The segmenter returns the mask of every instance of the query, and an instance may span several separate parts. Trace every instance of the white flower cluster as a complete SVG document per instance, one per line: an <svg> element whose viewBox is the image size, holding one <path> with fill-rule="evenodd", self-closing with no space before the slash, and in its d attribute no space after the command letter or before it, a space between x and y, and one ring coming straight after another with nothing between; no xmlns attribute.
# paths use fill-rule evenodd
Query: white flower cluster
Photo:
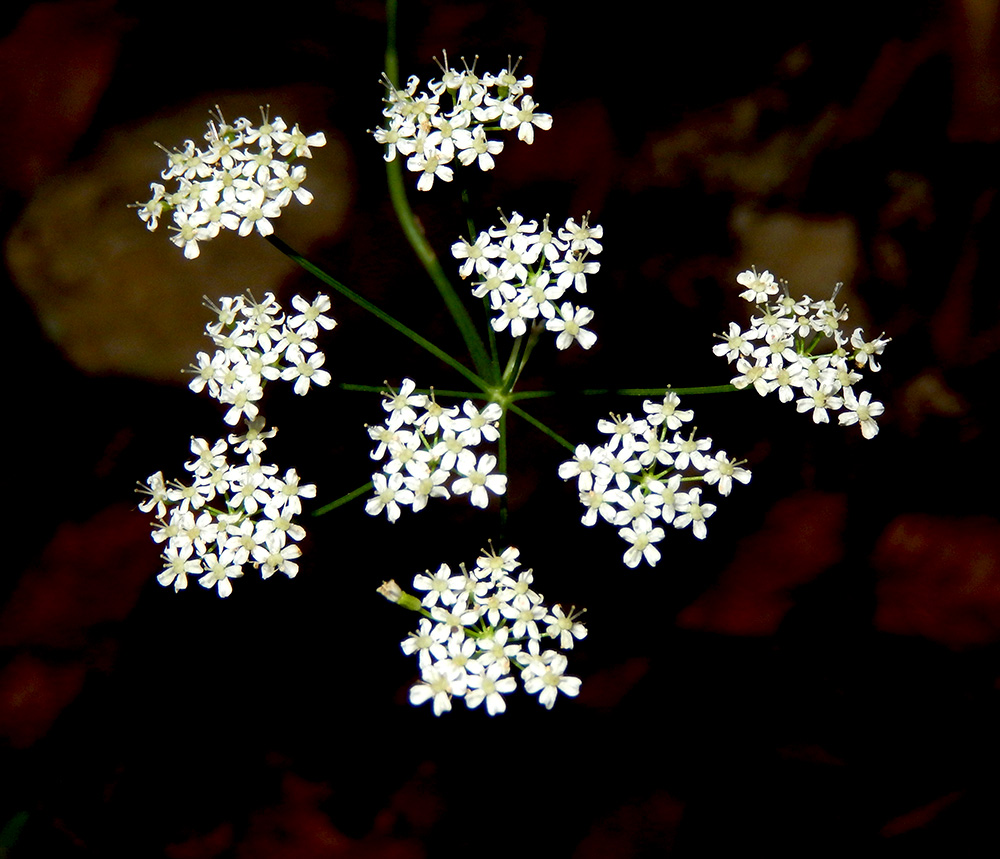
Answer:
<svg viewBox="0 0 1000 859"><path fill-rule="evenodd" d="M643 559L653 567L662 557L655 544L664 538L665 530L655 524L659 520L678 529L690 526L697 539L704 539L707 533L706 520L717 510L716 505L701 501L701 486L680 492L682 483L696 481L715 486L720 495L728 497L735 481L747 484L752 474L738 461L730 460L725 451L711 452L712 438L696 438L694 429L686 436L680 431L683 423L692 421L693 411L679 409L680 397L669 391L660 404L647 399L642 406L648 417L636 421L631 414L599 420L598 429L611 437L606 443L591 449L585 445L578 445L573 459L561 464L558 473L565 480L576 478L581 503L587 508L581 522L590 527L599 517L619 528L619 534L630 546L622 558L628 567L635 568Z"/></svg>
<svg viewBox="0 0 1000 859"><path fill-rule="evenodd" d="M468 495L473 506L487 508L490 494L501 495L506 492L507 476L494 472L498 460L491 454L477 455L474 449L485 441L494 442L499 438L497 423L502 415L502 407L492 402L480 411L470 399L461 406L461 417L458 406L446 408L437 403L433 395L415 394L415 383L410 379L404 379L397 394L387 393L382 405L388 415L384 424L367 427L369 436L378 446L369 454L373 460L385 460L381 470L371 476L376 493L366 504L366 512L374 516L384 511L391 523L400 516L400 505L410 505L415 513L424 508L431 497L447 498L451 495Z"/></svg>
<svg viewBox="0 0 1000 859"><path fill-rule="evenodd" d="M459 271L462 278L475 277L473 296L489 298L491 309L500 313L490 323L497 332L508 329L513 337L520 337L526 333L528 323L543 320L546 329L558 333L557 348L565 350L575 341L588 350L596 341L596 334L583 327L593 319L593 310L566 301L558 303L570 288L581 294L587 292L587 276L598 272L601 264L587 257L602 252L603 226L589 224L587 215L578 224L570 217L555 235L549 228L547 215L539 232L537 221L526 222L516 211L509 220L501 215L502 224L480 233L474 242L461 240L453 244L451 250L454 257L463 261Z"/></svg>
<svg viewBox="0 0 1000 859"><path fill-rule="evenodd" d="M561 606L545 607L543 596L532 589L533 574L530 569L517 573L519 550L511 546L500 554L484 550L470 574L463 563L455 575L445 563L434 573L416 575L412 587L427 594L421 599L405 593L391 580L378 589L387 599L425 614L417 630L400 644L406 655L417 655L421 678L410 690L409 699L415 706L431 700L435 716L450 710L455 697L463 698L470 709L484 702L490 716L506 711L505 696L518 687L513 671L518 671L526 692L539 695L539 703L551 710L559 693L573 697L579 693L580 679L566 675L567 657L555 649L541 650L544 641L552 640L560 650L570 650L588 631L578 619L583 610L565 612Z"/></svg>
<svg viewBox="0 0 1000 859"><path fill-rule="evenodd" d="M442 81L428 81L429 92L419 91L420 79L411 75L404 90L397 90L386 80L389 91L383 113L387 120L386 127L377 128L373 133L377 142L386 146L385 161L393 161L397 153L407 158L407 169L420 175L417 186L420 191L430 191L436 178L448 183L453 180L453 170L449 165L457 159L464 167L476 163L483 172L494 168L494 156L502 151L504 142L486 137L488 131L517 129L517 137L528 144L534 142L534 129L548 130L553 123L550 115L536 112L534 100L523 92L534 84L531 77L516 78L516 64L509 63L500 73L479 75L467 66L462 73L442 65ZM450 104L441 105L441 97L446 94L450 97Z"/></svg>
<svg viewBox="0 0 1000 859"><path fill-rule="evenodd" d="M336 321L322 314L331 306L328 297L321 295L311 304L297 295L292 301L297 313L286 317L270 292L261 302L239 296L223 298L213 309L218 317L206 330L218 347L213 358L200 352L191 389L198 392L207 388L209 395L230 407L224 421L233 426L243 417L248 429L241 435L232 434L211 444L200 438L192 438L191 450L195 458L183 465L191 475L190 482L165 482L161 471L150 476L139 491L148 496L138 507L144 512L154 512L153 541L166 544L158 581L177 590L187 588L187 576L197 576L202 587L216 587L221 598L231 595L231 579L242 577L246 564L259 568L264 579L279 571L292 578L297 573L298 543L306 533L294 520L301 512L301 498L315 498L315 485L300 485L296 469L288 469L282 478L277 465L263 463L262 455L277 429L267 429L257 406L267 380L294 381L295 393L306 394L311 384L328 385L331 375L320 368L325 358L313 342L320 328L331 329ZM244 461L231 464L227 459L228 444Z"/></svg>
<svg viewBox="0 0 1000 859"><path fill-rule="evenodd" d="M232 591L231 579L242 577L247 563L260 570L264 579L279 571L293 578L299 569L295 561L302 553L294 542L304 538L305 530L293 520L301 511L301 498L315 497L315 485L300 485L295 469L289 469L281 479L276 465L264 464L260 456L266 448L263 439L274 435L274 430L263 432L263 419L253 423L244 436L229 435L236 453L245 454L245 462L233 464L226 462L227 443L221 439L210 445L201 438L192 438L191 449L196 458L184 464L192 474L191 483L165 483L161 471L151 476L142 491L150 496L138 506L144 512L155 512L152 540L165 544L163 571L156 577L162 586L174 585L175 591L186 588L188 575L196 576L204 588L216 587L220 597L228 597ZM213 505L217 498L225 502L225 510Z"/></svg>
<svg viewBox="0 0 1000 859"><path fill-rule="evenodd" d="M218 319L206 327L206 332L218 348L212 357L203 351L197 354L198 366L191 365L195 377L188 386L197 393L207 388L211 397L231 406L223 420L233 427L242 417L249 421L256 418L264 384L277 379L294 383L295 394L305 395L312 384L326 387L332 379L328 371L321 369L326 359L315 343L320 327L330 331L336 324L334 318L324 315L332 306L329 297L320 293L312 303L297 295L291 301L296 314L285 316L273 293L267 293L261 302L241 296L221 298L219 307L208 304L216 313Z"/></svg>
<svg viewBox="0 0 1000 859"><path fill-rule="evenodd" d="M171 241L183 249L185 258L194 259L200 254L198 244L217 236L222 229L234 230L244 237L255 229L264 237L273 233L272 219L277 218L294 197L302 204L310 204L314 196L301 185L307 179L305 166L291 163L296 159L312 157L310 147L323 147L327 140L322 132L307 137L296 124L290 131L280 116L270 121L262 107L262 124L256 127L243 116L230 125L217 113L218 124L211 120L204 138L209 146L200 150L191 139L186 140L182 150L167 151L168 166L160 175L166 181L176 180L177 188L169 193L163 184L151 182L152 198L144 204L136 204L140 217L152 232L164 212L172 212L173 223Z"/></svg>
<svg viewBox="0 0 1000 859"><path fill-rule="evenodd" d="M762 396L776 391L781 402L795 401L799 413L811 412L815 423L829 423L829 412L845 409L838 417L839 424L845 426L859 423L864 437L869 440L878 434L879 429L875 419L885 411L882 402L872 402L870 392L855 393L855 385L863 378L859 370L867 366L873 373L881 370L878 360L890 338L879 337L866 342L862 328L856 328L849 338L840 326L848 317L848 307L836 308L835 297L842 284L838 284L831 299L814 301L807 294L797 298L791 296L783 280L783 296L771 302L782 290L769 271L747 270L737 276L737 282L745 288L740 297L754 305L756 312L745 331L732 321L727 335L715 335L723 341L713 348L713 353L735 363L738 374L730 383L741 389L751 385ZM828 347L830 351L816 352L822 346Z"/></svg>

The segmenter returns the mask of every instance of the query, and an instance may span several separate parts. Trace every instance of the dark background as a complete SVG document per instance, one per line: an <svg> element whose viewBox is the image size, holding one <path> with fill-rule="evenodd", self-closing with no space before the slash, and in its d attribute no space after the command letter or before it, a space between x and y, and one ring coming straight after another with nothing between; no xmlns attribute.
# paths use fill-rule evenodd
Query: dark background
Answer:
<svg viewBox="0 0 1000 859"><path fill-rule="evenodd" d="M853 324L893 339L866 387L887 406L878 438L812 421L773 399L744 394L693 399L699 431L754 468L753 481L720 503L705 542L670 532L657 568L625 569L614 528L582 529L574 490L555 476L565 452L527 425L511 420L510 536L549 602L587 606L590 635L569 658L583 691L547 712L520 691L501 718L458 706L440 719L406 702L416 665L397 646L416 621L374 594L382 580L473 559L497 528L496 512L443 503L391 525L364 515L362 500L311 522L299 578L241 579L226 602L195 586L178 595L155 584L159 561L133 487L157 470L179 477L191 434L218 437L218 405L188 392L178 371L203 347L200 296L276 290L282 299L317 286L263 241L222 236L189 263L161 231L148 234L125 204L146 198L164 156L151 145L201 137L210 107L255 119L258 103L331 139L308 165L314 206L287 209L277 231L343 281L458 355L462 351L390 213L379 148L365 131L379 124L385 15L380 4L343 1L308 8L176 7L130 2L41 3L8 11L0 52L0 175L7 278L8 504L0 624L0 729L3 745L0 849L10 856L415 857L465 853L595 857L867 854L887 857L988 855L996 847L996 645L1000 630L994 391L998 342L996 204L1000 100L995 3L665 4L655 10L562 3L402 3L400 71L433 78L442 48L494 72L518 55L554 125L530 147L508 140L495 172L468 176L480 226L495 222L495 206L557 221L588 211L605 229L602 270L587 293L599 345L560 353L542 340L523 387L722 385L731 371L711 354L712 334L744 316L734 276L752 263L821 298L841 279ZM319 485L321 503L363 484L370 472L364 423L381 420L376 397L326 388L304 399L271 390L264 413L281 428L273 457ZM336 382L459 386L457 378L335 295L338 328L321 342ZM560 398L528 407L570 440L597 443L596 419L610 411L641 413L641 400ZM454 188L438 186L412 203L441 256L464 228Z"/></svg>

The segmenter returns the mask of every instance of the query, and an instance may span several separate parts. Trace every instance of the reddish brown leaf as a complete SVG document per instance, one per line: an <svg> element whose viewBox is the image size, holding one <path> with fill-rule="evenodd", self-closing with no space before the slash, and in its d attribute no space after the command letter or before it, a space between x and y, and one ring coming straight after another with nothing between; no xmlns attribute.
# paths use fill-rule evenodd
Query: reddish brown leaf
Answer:
<svg viewBox="0 0 1000 859"><path fill-rule="evenodd" d="M811 580L840 559L843 549L841 538L846 510L846 496L814 492L802 492L775 505L761 530L743 540L734 560L723 573L717 585L681 612L678 617L679 626L737 635L765 636L774 634L786 613L793 605L792 593L795 587Z"/></svg>
<svg viewBox="0 0 1000 859"><path fill-rule="evenodd" d="M86 630L98 623L123 620L133 608L143 585L157 569L155 548L149 539L148 522L143 515L123 505L106 509L87 522L62 524L36 565L25 573L0 618L0 646L43 645L79 649L87 644Z"/></svg>
<svg viewBox="0 0 1000 859"><path fill-rule="evenodd" d="M14 748L25 748L46 734L59 713L78 695L83 685L87 669L81 660L62 665L53 665L26 653L18 654L0 674L0 736L6 736Z"/></svg>
<svg viewBox="0 0 1000 859"><path fill-rule="evenodd" d="M880 537L873 562L880 575L875 623L878 628L891 633L922 636L956 649L1000 640L1000 523L990 517L953 518L909 513L893 520Z"/></svg>

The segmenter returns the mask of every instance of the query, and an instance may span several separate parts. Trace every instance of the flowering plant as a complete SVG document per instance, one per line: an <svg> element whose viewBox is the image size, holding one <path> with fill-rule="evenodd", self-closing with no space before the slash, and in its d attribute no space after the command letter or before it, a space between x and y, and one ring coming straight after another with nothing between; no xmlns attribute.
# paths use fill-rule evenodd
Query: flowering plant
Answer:
<svg viewBox="0 0 1000 859"><path fill-rule="evenodd" d="M175 242L189 260L199 257L199 245L228 229L246 237L255 231L342 298L353 302L440 360L475 389L443 392L402 377L398 386L340 385L343 389L382 394L383 422L366 427L376 468L369 482L314 511L320 516L366 493L365 512L396 522L405 508L417 514L434 499L466 498L479 511L499 506L501 525L506 521L510 463L506 419L513 412L566 450L572 458L552 464L552 475L574 484L586 527L604 519L625 540L624 566L657 565L669 525L704 541L718 502L752 479L747 465L698 434L687 396L752 388L762 395L774 393L821 424L836 410L840 425L858 424L865 439L874 438L883 406L855 388L865 367L876 373L888 337L865 341L862 330L840 331L848 311L831 299L796 298L768 272L744 271L735 278L754 312L746 329L733 322L712 351L737 367L729 385L641 390L641 406L597 420L600 444L573 444L523 409L519 402L555 392L516 390L523 371L542 335L552 332L557 350L595 346L594 311L574 301L598 286L605 229L586 216L528 219L517 211L452 243L456 275L482 304L483 322L475 321L408 206L403 168L418 175L416 189L425 193L455 178L451 163L491 171L505 144L491 135L512 131L527 145L553 122L525 91L535 82L516 76L514 62L496 74L450 68L445 57L441 79L422 86L415 76L400 88L386 75L385 123L372 134L385 148L390 194L401 224L464 340L472 366L457 359L294 251L274 234L273 221L293 198L308 205L303 159L326 142L323 133L308 135L263 111L260 126L242 117L229 125L218 110L200 149L190 140L171 152L161 178L178 183L175 191L153 182L153 197L138 210L149 230L169 211ZM260 302L250 294L208 302L216 317L207 329L216 351L199 353L190 386L225 405L224 424L246 428L214 442L193 438L189 483L149 476L140 509L154 515L153 539L164 546L160 584L183 590L190 575L225 598L249 566L266 578L279 571L292 578L299 571L302 501L316 497L318 489L263 459L275 428L267 429L259 407L267 382L288 381L299 396L333 382L315 340L334 327L328 294L293 298L287 313L270 292ZM588 634L577 610L545 605L531 569L518 572L520 551L509 545L500 552L483 550L471 570L446 564L413 577L413 595L391 580L377 589L387 600L422 615L417 628L400 647L417 658L420 676L408 696L440 716L459 698L494 715L504 712L517 680L549 710L561 694L576 697L581 681L567 673L566 652Z"/></svg>

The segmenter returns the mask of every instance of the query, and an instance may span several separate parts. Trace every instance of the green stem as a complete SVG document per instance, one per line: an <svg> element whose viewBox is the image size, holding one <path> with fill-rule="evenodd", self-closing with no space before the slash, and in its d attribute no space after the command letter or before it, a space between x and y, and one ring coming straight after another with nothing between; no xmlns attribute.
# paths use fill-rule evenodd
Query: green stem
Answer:
<svg viewBox="0 0 1000 859"><path fill-rule="evenodd" d="M508 395L511 401L559 396L602 396L609 395L632 396L662 396L669 392L686 395L707 394L734 392L741 390L730 384L725 385L679 388L675 387L661 388L624 388L584 389L572 391L525 391Z"/></svg>
<svg viewBox="0 0 1000 859"><path fill-rule="evenodd" d="M515 372L510 376L506 378L505 388L511 393L528 361L532 352L539 341L542 331L545 331L544 326L536 323L532 325L531 329L528 335L526 345L519 357Z"/></svg>
<svg viewBox="0 0 1000 859"><path fill-rule="evenodd" d="M370 480L365 484L318 509L312 512L311 516L319 516L324 515L360 496L372 490L374 485Z"/></svg>
<svg viewBox="0 0 1000 859"><path fill-rule="evenodd" d="M414 252L432 280L462 336L477 372L483 377L495 379L495 370L489 359L486 348L468 311L449 280L410 206L407 197L401 159L395 159L387 164L387 175L390 197L400 225Z"/></svg>
<svg viewBox="0 0 1000 859"><path fill-rule="evenodd" d="M528 338L524 336L516 338L502 375L501 382L504 391L509 394L515 381L521 365L521 357L526 347Z"/></svg>
<svg viewBox="0 0 1000 859"><path fill-rule="evenodd" d="M399 78L398 66L397 37L398 0L386 0L386 18L387 38L384 62L385 73L393 86L398 86Z"/></svg>
<svg viewBox="0 0 1000 859"><path fill-rule="evenodd" d="M478 236L472 216L471 211L471 203L467 185L463 185L461 189L460 198L465 218L469 238L469 242L474 243Z"/></svg>
<svg viewBox="0 0 1000 859"><path fill-rule="evenodd" d="M532 425L537 429L571 452L575 452L575 446L543 423L512 403L508 403L507 409L520 417Z"/></svg>
<svg viewBox="0 0 1000 859"><path fill-rule="evenodd" d="M308 260L273 234L267 237L267 241L311 274L356 304L372 314L454 369L482 390L487 391L490 387L482 378L467 368L460 362L434 344L331 276Z"/></svg>
<svg viewBox="0 0 1000 859"><path fill-rule="evenodd" d="M496 368L498 377L500 376L499 367L500 361L496 338L496 333L492 325L491 316L491 312L489 306L489 299L484 295L482 299L484 315L490 353L491 365Z"/></svg>
<svg viewBox="0 0 1000 859"><path fill-rule="evenodd" d="M387 163L387 178L390 198L400 225L413 250L435 285L462 336L477 373L495 384L499 377L494 363L490 362L486 349L468 311L441 266L433 249L426 239L423 230L408 201L403 173L402 158L399 157ZM385 55L385 72L392 86L399 87L399 65L397 45L398 0L386 0L387 36Z"/></svg>

